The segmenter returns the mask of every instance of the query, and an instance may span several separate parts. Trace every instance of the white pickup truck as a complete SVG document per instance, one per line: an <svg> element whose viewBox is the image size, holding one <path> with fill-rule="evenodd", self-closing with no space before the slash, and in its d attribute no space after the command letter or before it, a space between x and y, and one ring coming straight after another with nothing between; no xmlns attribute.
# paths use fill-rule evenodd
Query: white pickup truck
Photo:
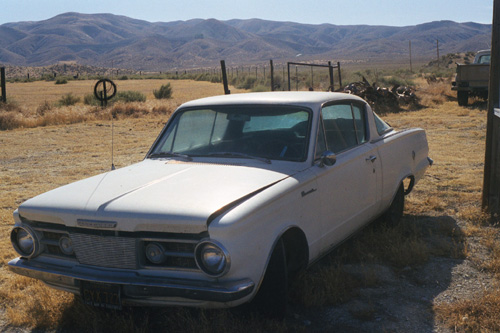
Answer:
<svg viewBox="0 0 500 333"><path fill-rule="evenodd" d="M459 106L467 106L469 96L487 99L488 94L490 59L490 50L482 50L477 53L472 64L457 64L456 74L455 79L452 83L452 90L457 91L457 98Z"/></svg>

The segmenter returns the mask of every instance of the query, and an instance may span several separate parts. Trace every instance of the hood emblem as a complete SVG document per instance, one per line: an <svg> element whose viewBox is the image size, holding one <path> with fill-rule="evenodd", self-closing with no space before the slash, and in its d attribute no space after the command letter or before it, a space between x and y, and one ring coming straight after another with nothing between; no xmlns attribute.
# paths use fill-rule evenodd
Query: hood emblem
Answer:
<svg viewBox="0 0 500 333"><path fill-rule="evenodd" d="M116 227L117 223L118 222L110 221L104 221L90 220L86 220L78 219L76 224L80 227L98 229L111 229Z"/></svg>

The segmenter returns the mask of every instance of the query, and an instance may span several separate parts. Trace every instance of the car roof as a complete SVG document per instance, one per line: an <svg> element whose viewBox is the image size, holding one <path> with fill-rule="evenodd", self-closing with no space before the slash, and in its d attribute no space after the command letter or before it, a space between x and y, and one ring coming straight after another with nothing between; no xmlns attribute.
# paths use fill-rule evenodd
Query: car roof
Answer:
<svg viewBox="0 0 500 333"><path fill-rule="evenodd" d="M487 54L491 53L491 50L487 49L489 50L481 50L476 53L477 55L482 54Z"/></svg>
<svg viewBox="0 0 500 333"><path fill-rule="evenodd" d="M211 105L237 105L274 104L305 106L313 108L316 106L320 106L325 103L346 100L352 100L364 102L362 99L354 95L343 93L329 92L291 91L287 91L283 92L271 92L245 93L224 95L208 97L188 102L181 105L181 108L188 107L193 107Z"/></svg>

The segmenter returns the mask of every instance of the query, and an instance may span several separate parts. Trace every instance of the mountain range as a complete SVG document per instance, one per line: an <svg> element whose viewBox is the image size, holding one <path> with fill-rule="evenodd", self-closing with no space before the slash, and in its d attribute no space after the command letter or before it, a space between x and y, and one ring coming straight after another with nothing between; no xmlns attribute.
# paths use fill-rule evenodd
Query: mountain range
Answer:
<svg viewBox="0 0 500 333"><path fill-rule="evenodd" d="M65 13L43 21L6 23L0 26L0 64L23 66L45 66L64 61L68 61L105 67L127 68L138 70L162 70L183 69L216 66L222 58L230 65L239 65L273 60L282 61L312 60L351 61L367 61L377 59L394 60L408 58L410 40L412 47L412 56L416 59L435 59L437 44L441 54L472 51L489 48L491 37L491 25L469 22L437 21L418 25L401 27L360 25L306 24L270 21L256 19L219 21L215 19L196 19L185 21L163 22L151 22L110 14L93 14Z"/></svg>

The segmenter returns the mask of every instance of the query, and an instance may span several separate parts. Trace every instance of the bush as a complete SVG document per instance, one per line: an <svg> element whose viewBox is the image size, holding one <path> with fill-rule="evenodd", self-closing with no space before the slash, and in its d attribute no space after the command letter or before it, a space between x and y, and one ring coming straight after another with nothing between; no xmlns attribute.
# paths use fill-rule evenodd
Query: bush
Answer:
<svg viewBox="0 0 500 333"><path fill-rule="evenodd" d="M22 121L22 111L16 103L6 103L0 102L0 130L8 130L16 128L21 127Z"/></svg>
<svg viewBox="0 0 500 333"><path fill-rule="evenodd" d="M40 116L43 116L48 113L48 112L52 110L52 107L50 103L46 101L45 101L37 107L36 114Z"/></svg>
<svg viewBox="0 0 500 333"><path fill-rule="evenodd" d="M250 90L253 92L263 92L270 91L270 87L268 87L262 84L259 84L255 86Z"/></svg>
<svg viewBox="0 0 500 333"><path fill-rule="evenodd" d="M382 86L388 87L395 86L415 86L415 82L411 80L393 76L388 76L390 77L383 77L379 78L379 80L378 84Z"/></svg>
<svg viewBox="0 0 500 333"><path fill-rule="evenodd" d="M80 101L80 97L75 96L71 93L64 95L58 102L59 106L70 106L74 105Z"/></svg>
<svg viewBox="0 0 500 333"><path fill-rule="evenodd" d="M66 84L69 82L64 78L60 78L56 80L55 84Z"/></svg>
<svg viewBox="0 0 500 333"><path fill-rule="evenodd" d="M120 77L119 80L127 80L130 78L126 75L124 75Z"/></svg>
<svg viewBox="0 0 500 333"><path fill-rule="evenodd" d="M159 90L154 90L153 93L156 99L168 99L172 98L172 88L169 82L165 85L162 85Z"/></svg>
<svg viewBox="0 0 500 333"><path fill-rule="evenodd" d="M55 81L55 77L53 75L47 74L43 74L41 78L41 80L47 81L47 82L51 81Z"/></svg>
<svg viewBox="0 0 500 333"><path fill-rule="evenodd" d="M101 104L101 102L96 98L94 94L88 94L84 96L83 103L86 105L96 106L100 106Z"/></svg>
<svg viewBox="0 0 500 333"><path fill-rule="evenodd" d="M248 89L246 90L253 88L256 84L257 79L255 77L251 77L249 76L245 78L244 82L240 83L237 87L239 89Z"/></svg>
<svg viewBox="0 0 500 333"><path fill-rule="evenodd" d="M140 92L138 91L124 91L122 92L118 92L114 98L111 100L114 102L121 101L126 103L131 102L145 102L146 100L146 96Z"/></svg>
<svg viewBox="0 0 500 333"><path fill-rule="evenodd" d="M22 123L20 115L16 113L6 112L0 111L0 130L9 130L20 127Z"/></svg>

